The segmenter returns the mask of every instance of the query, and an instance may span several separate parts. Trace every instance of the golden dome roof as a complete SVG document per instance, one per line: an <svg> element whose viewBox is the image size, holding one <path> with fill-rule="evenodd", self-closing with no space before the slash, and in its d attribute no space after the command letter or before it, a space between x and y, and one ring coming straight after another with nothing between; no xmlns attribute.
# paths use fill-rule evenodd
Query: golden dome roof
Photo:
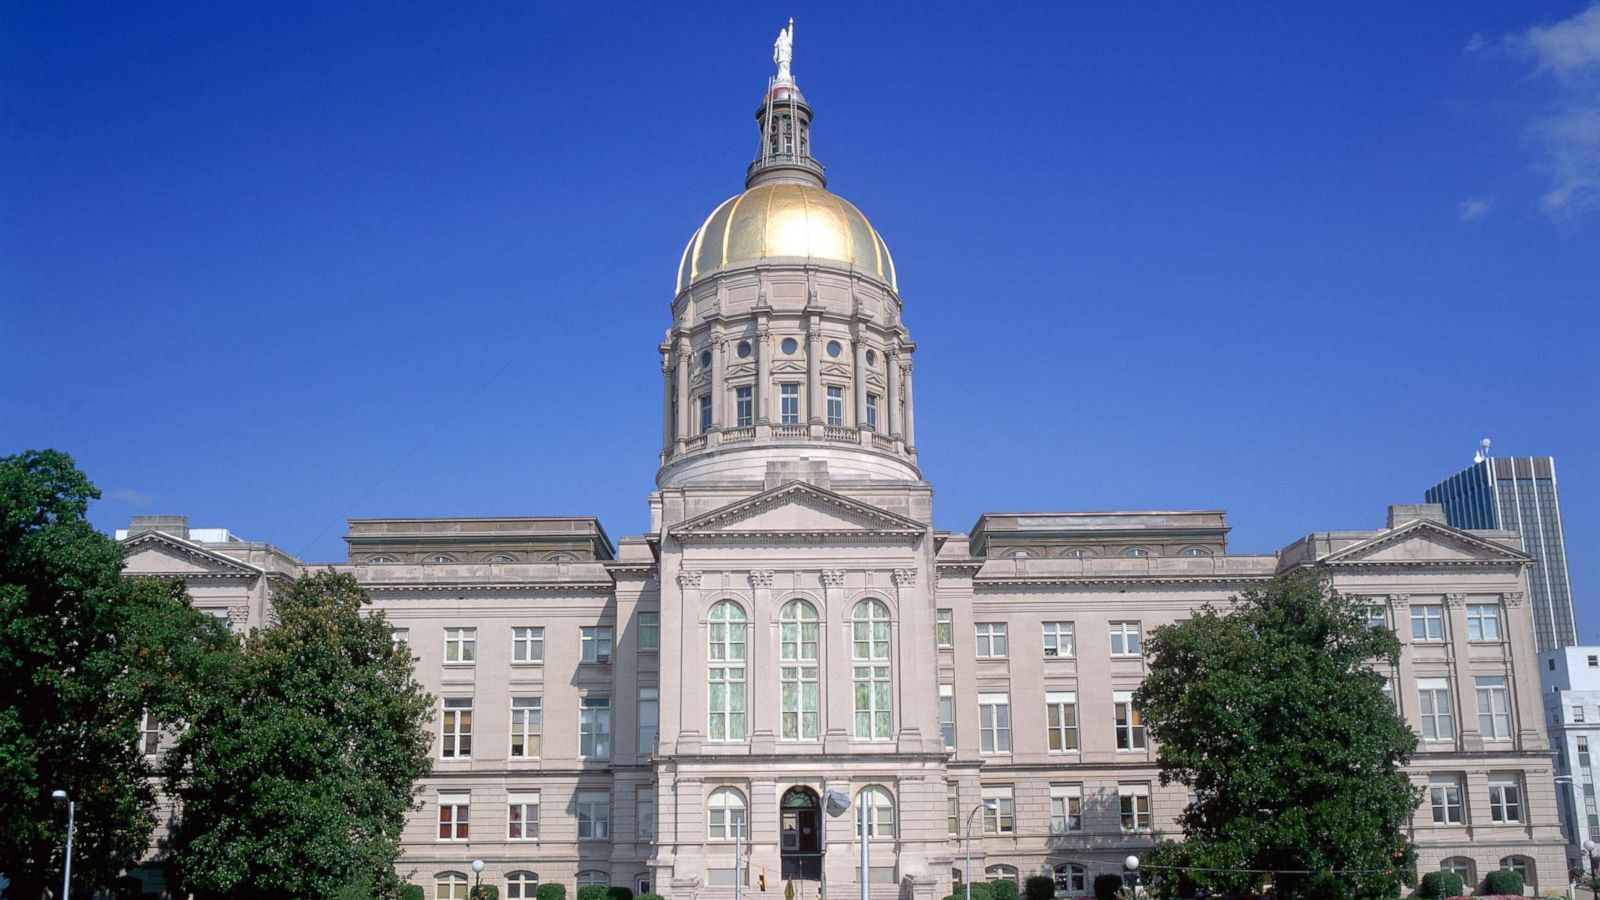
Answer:
<svg viewBox="0 0 1600 900"><path fill-rule="evenodd" d="M719 204L690 240L680 263L677 286L680 291L708 272L728 264L771 257L800 257L838 262L873 275L897 290L894 266L886 244L860 211L847 201L819 187L800 183L780 182L755 186Z"/></svg>

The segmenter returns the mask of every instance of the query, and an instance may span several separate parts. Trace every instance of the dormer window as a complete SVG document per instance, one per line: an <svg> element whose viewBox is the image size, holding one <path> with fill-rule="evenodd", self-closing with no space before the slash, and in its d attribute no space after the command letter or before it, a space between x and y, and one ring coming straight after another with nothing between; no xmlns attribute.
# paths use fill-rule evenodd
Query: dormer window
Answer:
<svg viewBox="0 0 1600 900"><path fill-rule="evenodd" d="M1139 547L1130 547L1123 551L1121 555L1127 558L1145 558L1151 555L1149 550Z"/></svg>
<svg viewBox="0 0 1600 900"><path fill-rule="evenodd" d="M366 559L367 564L394 564L398 562L394 557L380 555L371 557L367 561Z"/></svg>

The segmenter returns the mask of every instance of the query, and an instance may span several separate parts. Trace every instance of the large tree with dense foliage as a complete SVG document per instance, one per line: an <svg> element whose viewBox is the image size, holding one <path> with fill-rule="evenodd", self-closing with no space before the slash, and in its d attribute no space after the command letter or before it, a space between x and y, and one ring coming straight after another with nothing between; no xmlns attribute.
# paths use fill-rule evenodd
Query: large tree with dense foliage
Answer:
<svg viewBox="0 0 1600 900"><path fill-rule="evenodd" d="M217 683L168 758L171 791L181 799L184 815L172 842L178 878L184 888L200 898L352 898L395 897L400 885L393 872L405 815L414 805L417 780L429 773L431 701L414 678L410 650L394 641L383 614L362 610L371 600L351 576L327 570L301 578L273 598L277 621L247 639L240 664Z"/></svg>
<svg viewBox="0 0 1600 900"><path fill-rule="evenodd" d="M66 790L77 804L73 878L75 895L107 884L146 850L155 820L155 798L149 761L140 750L140 722L148 709L161 721L180 720L193 706L200 685L227 662L236 646L224 627L190 605L183 584L122 577L124 547L86 522L87 506L101 494L67 454L46 449L0 458L0 872L11 880L8 896L33 899L59 887L66 825L66 806L50 798L54 789Z"/></svg>
<svg viewBox="0 0 1600 900"><path fill-rule="evenodd" d="M1345 883L1368 894L1390 894L1408 877L1415 857L1405 826L1422 797L1400 769L1418 745L1414 734L1386 696L1375 664L1394 664L1401 646L1391 629L1370 627L1363 602L1338 594L1317 572L1290 574L1235 598L1229 609L1205 606L1189 621L1155 629L1147 646L1150 672L1135 699L1156 742L1162 783L1183 782L1194 798L1179 818L1185 840L1165 843L1150 855L1144 871L1167 897L1195 884L1228 894L1259 888L1260 875L1225 875L1201 870L1270 870L1278 873L1337 872ZM1329 881L1281 873L1274 878L1278 894L1293 897Z"/></svg>

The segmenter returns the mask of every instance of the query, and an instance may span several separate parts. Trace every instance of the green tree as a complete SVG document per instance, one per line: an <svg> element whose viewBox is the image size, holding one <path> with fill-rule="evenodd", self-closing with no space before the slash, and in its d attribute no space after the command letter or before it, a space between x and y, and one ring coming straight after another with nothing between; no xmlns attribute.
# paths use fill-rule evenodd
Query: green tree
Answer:
<svg viewBox="0 0 1600 900"><path fill-rule="evenodd" d="M6 686L0 697L0 870L12 881L8 896L33 899L59 887L66 822L66 806L50 799L54 789L66 790L76 804L73 871L75 895L107 884L146 851L155 819L154 775L139 743L140 723L147 709L160 721L183 720L210 672L224 668L236 646L225 627L191 607L183 584L123 577L124 547L86 522L87 506L101 494L67 454L49 449L0 458L0 683Z"/></svg>
<svg viewBox="0 0 1600 900"><path fill-rule="evenodd" d="M383 614L362 612L371 599L351 576L327 570L299 579L273 599L277 623L253 633L245 644L240 664L218 681L169 756L169 789L182 800L183 816L172 842L179 883L200 898L363 898L396 896L401 885L393 870L405 814L415 806L416 782L429 773L431 699L414 679L410 650L394 643Z"/></svg>
<svg viewBox="0 0 1600 900"><path fill-rule="evenodd" d="M1164 867L1340 872L1367 894L1388 895L1410 876L1415 854L1404 828L1422 796L1400 770L1416 747L1416 737L1384 694L1374 663L1394 664L1401 646L1389 629L1370 627L1362 604L1337 593L1318 572L1290 574L1236 598L1227 611L1206 605L1188 622L1155 629L1147 646L1151 672L1135 696L1150 734L1157 742L1162 784L1184 783L1195 799L1179 817L1185 841L1164 843L1146 857L1152 874L1161 876ZM1217 892L1238 893L1259 888L1259 877L1195 872L1192 880ZM1304 876L1275 875L1275 893L1298 897L1307 885ZM1177 878L1157 877L1155 890L1169 896L1177 890Z"/></svg>

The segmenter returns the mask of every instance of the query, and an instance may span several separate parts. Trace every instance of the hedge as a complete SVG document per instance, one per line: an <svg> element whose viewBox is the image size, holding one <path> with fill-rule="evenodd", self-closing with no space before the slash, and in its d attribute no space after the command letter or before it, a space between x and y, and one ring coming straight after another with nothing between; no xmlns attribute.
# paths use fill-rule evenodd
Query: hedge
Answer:
<svg viewBox="0 0 1600 900"><path fill-rule="evenodd" d="M1093 882L1093 892L1097 900L1116 900L1124 885L1121 876L1110 873L1104 873L1096 876Z"/></svg>
<svg viewBox="0 0 1600 900"><path fill-rule="evenodd" d="M1011 879L1003 878L996 878L989 882L994 900L1018 900L1019 892L1017 883Z"/></svg>
<svg viewBox="0 0 1600 900"><path fill-rule="evenodd" d="M567 892L564 884L553 882L539 884L536 890L536 900L565 900Z"/></svg>
<svg viewBox="0 0 1600 900"><path fill-rule="evenodd" d="M971 900L994 900L993 891L990 883L980 882L970 884ZM967 886L958 883L956 890L950 895L944 900L966 900L967 894Z"/></svg>
<svg viewBox="0 0 1600 900"><path fill-rule="evenodd" d="M1053 877L1046 875L1034 875L1027 878L1024 885L1024 894L1028 900L1052 900L1055 892L1055 883Z"/></svg>
<svg viewBox="0 0 1600 900"><path fill-rule="evenodd" d="M1498 869L1488 873L1484 880L1484 892L1493 895L1522 895L1525 885L1522 876L1517 872L1507 869Z"/></svg>
<svg viewBox="0 0 1600 900"><path fill-rule="evenodd" d="M498 888L496 886L487 884L481 884L473 887L469 893L469 900L499 900Z"/></svg>
<svg viewBox="0 0 1600 900"><path fill-rule="evenodd" d="M404 884L400 886L398 894L399 900L425 900L425 891L423 887L411 884Z"/></svg>
<svg viewBox="0 0 1600 900"><path fill-rule="evenodd" d="M1461 876L1454 873L1441 871L1429 873L1423 876L1417 888L1417 897L1422 898L1437 898L1441 896L1440 889L1441 878L1445 889L1443 896L1450 897L1462 896L1464 892L1464 885Z"/></svg>
<svg viewBox="0 0 1600 900"><path fill-rule="evenodd" d="M608 888L601 885L590 884L579 887L577 894L577 900L607 900L607 894Z"/></svg>
<svg viewBox="0 0 1600 900"><path fill-rule="evenodd" d="M634 900L634 894L630 888L623 886L613 886L608 888L607 893L608 900Z"/></svg>

